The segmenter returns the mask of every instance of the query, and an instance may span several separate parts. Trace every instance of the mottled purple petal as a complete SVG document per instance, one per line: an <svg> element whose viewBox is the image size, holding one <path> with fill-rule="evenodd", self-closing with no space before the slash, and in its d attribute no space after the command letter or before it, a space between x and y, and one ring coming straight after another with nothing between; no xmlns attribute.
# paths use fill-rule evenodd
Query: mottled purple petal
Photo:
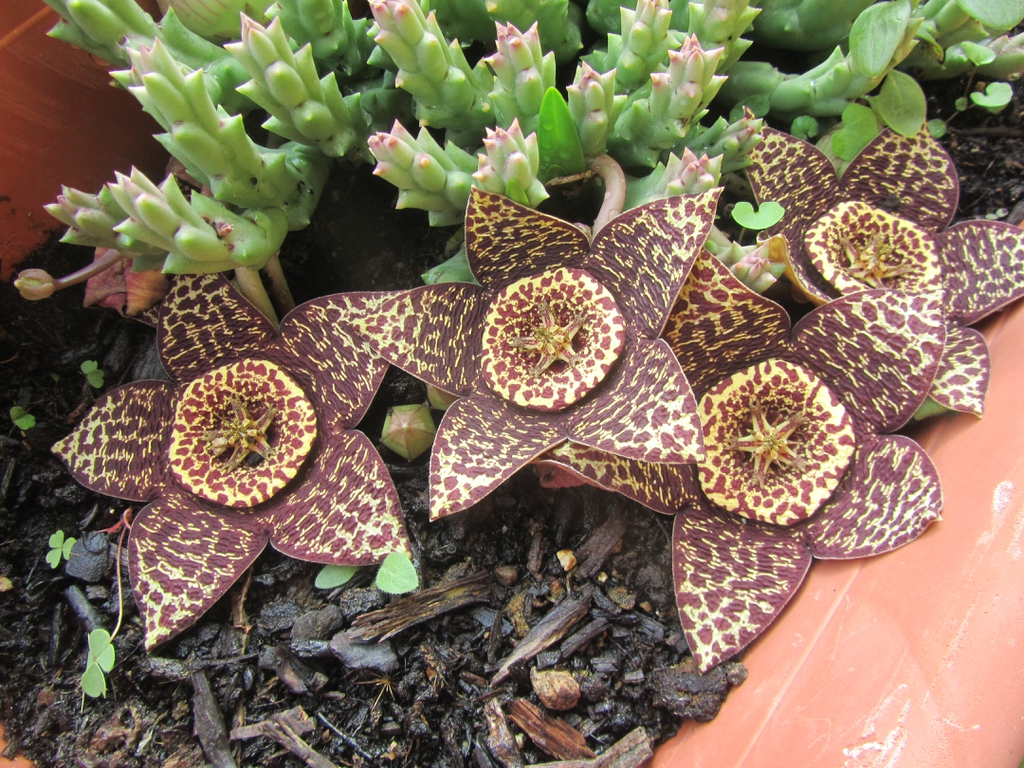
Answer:
<svg viewBox="0 0 1024 768"><path fill-rule="evenodd" d="M53 446L53 452L66 462L71 473L80 484L97 493L133 501L149 501L159 495L171 480L167 452L175 406L175 386L167 382L142 381L117 388L102 395L72 432Z"/></svg>
<svg viewBox="0 0 1024 768"><path fill-rule="evenodd" d="M197 497L174 492L148 505L133 521L128 550L129 575L145 628L145 646L149 650L188 628L219 599L258 557L268 541L266 530L258 515L241 513L199 504Z"/></svg>
<svg viewBox="0 0 1024 768"><path fill-rule="evenodd" d="M788 314L781 306L746 287L720 262L707 251L703 251L696 261L673 309L663 334L677 356L690 384L698 398L713 384L735 371L755 362L778 354L789 334L790 324Z"/></svg>
<svg viewBox="0 0 1024 768"><path fill-rule="evenodd" d="M902 436L882 436L873 438L858 448L856 459L836 493L834 500L803 526L814 556L823 559L849 559L883 554L913 541L933 522L939 519L943 503L941 484L936 469L923 449L912 440Z"/></svg>
<svg viewBox="0 0 1024 768"><path fill-rule="evenodd" d="M946 342L941 361L929 394L940 405L948 409L981 416L990 375L990 360L988 347L983 335L977 331L952 324L947 324Z"/></svg>
<svg viewBox="0 0 1024 768"><path fill-rule="evenodd" d="M286 315L281 324L279 345L268 358L282 365L298 380L307 395L316 403L319 428L330 433L355 426L368 409L387 369L387 363L370 349L368 342L354 332L350 324L358 315L358 302L343 293L305 303Z"/></svg>
<svg viewBox="0 0 1024 768"><path fill-rule="evenodd" d="M675 514L683 505L695 503L700 495L694 465L657 463L636 461L568 441L546 452L537 461L539 474L550 467L568 473L582 481L622 495L662 514Z"/></svg>
<svg viewBox="0 0 1024 768"><path fill-rule="evenodd" d="M410 551L397 492L382 460L368 438L360 432L345 431L324 440L317 456L292 493L281 493L264 506L260 519L271 531L271 543L280 552L297 559L330 564L367 565L379 562L389 553Z"/></svg>
<svg viewBox="0 0 1024 768"><path fill-rule="evenodd" d="M750 152L751 164L745 169L758 202L773 201L783 206L786 212L783 220L768 231L786 236L791 248L802 250L803 234L809 225L831 208L839 193L835 170L827 156L811 144L785 133L766 128L763 141Z"/></svg>
<svg viewBox="0 0 1024 768"><path fill-rule="evenodd" d="M736 515L711 509L702 504L685 507L676 517L673 532L673 568L678 610L685 638L700 671L704 672L742 650L754 640L775 620L801 584L813 560L798 530L751 522Z"/></svg>
<svg viewBox="0 0 1024 768"><path fill-rule="evenodd" d="M927 395L941 359L945 338L945 330L940 293L911 295L888 290L870 290L837 299L805 316L793 330L789 358L815 371L849 407L858 421L866 422L874 432L884 433L894 431L907 422Z"/></svg>
<svg viewBox="0 0 1024 768"><path fill-rule="evenodd" d="M574 442L636 460L651 462L692 463L704 456L702 431L695 397L671 349L664 340L648 341L640 338L625 354L599 391L581 403L573 413L569 426L569 436Z"/></svg>
<svg viewBox="0 0 1024 768"><path fill-rule="evenodd" d="M395 294L380 295L375 307L362 309L352 321L353 328L369 341L374 350L391 363L424 381L448 392L462 396L468 394L479 375L483 321L491 296L478 286L462 283L448 283L419 288Z"/></svg>
<svg viewBox="0 0 1024 768"><path fill-rule="evenodd" d="M1024 295L1024 230L1006 222L978 221L962 222L941 233L937 238L940 257L943 263L945 286L947 297L947 310L952 318L965 325L970 325Z"/></svg>
<svg viewBox="0 0 1024 768"><path fill-rule="evenodd" d="M841 198L845 200L861 200L917 223L935 233L948 225L956 210L959 192L958 176L952 160L940 144L923 129L913 137L905 137L887 129L870 143L849 165L841 178Z"/></svg>
<svg viewBox="0 0 1024 768"><path fill-rule="evenodd" d="M563 414L543 414L543 418L524 418L524 410L495 397L479 394L474 394L456 401L446 412L435 438L430 467L430 516L434 519L458 512L481 500L519 469L550 448L565 439Z"/></svg>
<svg viewBox="0 0 1024 768"><path fill-rule="evenodd" d="M278 338L273 324L235 290L222 274L203 275L177 275L161 307L158 325L158 344L162 363L173 378L183 383L223 364L245 357L261 355Z"/></svg>
<svg viewBox="0 0 1024 768"><path fill-rule="evenodd" d="M502 195L482 191L474 187L467 209L465 225L467 255L472 272L482 285L490 289L497 289L514 281L556 267L580 267L589 246L587 236L577 227L563 220L523 206Z"/></svg>
<svg viewBox="0 0 1024 768"><path fill-rule="evenodd" d="M713 222L720 188L698 195L689 195L667 198L632 209L614 219L595 238L585 266L615 297L620 309L641 337L653 339L661 333L668 315L697 255L702 249Z"/></svg>

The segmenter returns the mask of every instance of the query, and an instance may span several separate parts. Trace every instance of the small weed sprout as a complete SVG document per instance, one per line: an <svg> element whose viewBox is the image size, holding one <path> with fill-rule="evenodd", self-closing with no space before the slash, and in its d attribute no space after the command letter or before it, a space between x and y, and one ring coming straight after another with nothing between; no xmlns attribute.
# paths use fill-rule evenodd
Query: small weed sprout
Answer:
<svg viewBox="0 0 1024 768"><path fill-rule="evenodd" d="M104 379L105 375L103 370L99 368L97 361L91 360L87 360L81 364L80 368L82 373L86 378L90 386L96 389L101 389L104 385Z"/></svg>
<svg viewBox="0 0 1024 768"><path fill-rule="evenodd" d="M46 562L50 565L51 569L56 569L59 565L62 559L69 559L72 548L76 542L76 538L72 537L65 537L63 530L58 530L50 536L48 542L50 548L45 557Z"/></svg>
<svg viewBox="0 0 1024 768"><path fill-rule="evenodd" d="M19 406L15 406L10 409L9 413L12 421L18 429L25 431L29 430L36 425L36 420L34 416L30 414L23 408Z"/></svg>

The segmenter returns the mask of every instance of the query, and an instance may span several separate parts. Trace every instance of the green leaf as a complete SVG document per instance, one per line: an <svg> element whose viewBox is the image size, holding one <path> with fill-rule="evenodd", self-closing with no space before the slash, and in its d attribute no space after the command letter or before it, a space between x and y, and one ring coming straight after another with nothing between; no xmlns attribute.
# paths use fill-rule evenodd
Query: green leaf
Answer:
<svg viewBox="0 0 1024 768"><path fill-rule="evenodd" d="M920 86L913 77L897 70L893 70L887 76L882 85L879 95L871 100L884 123L901 135L907 137L912 137L920 131L925 122L927 110L926 98Z"/></svg>
<svg viewBox="0 0 1024 768"><path fill-rule="evenodd" d="M842 159L848 162L853 160L866 145L878 135L878 124L873 111L869 108L859 104L850 104L844 110L842 116L842 127L833 135L832 144L833 151Z"/></svg>
<svg viewBox="0 0 1024 768"><path fill-rule="evenodd" d="M51 569L56 569L60 564L62 553L61 549L54 548L49 550L45 556L45 561L50 565Z"/></svg>
<svg viewBox="0 0 1024 768"><path fill-rule="evenodd" d="M88 382L93 388L99 389L103 387L104 383L104 372L100 370L89 373L86 377Z"/></svg>
<svg viewBox="0 0 1024 768"><path fill-rule="evenodd" d="M448 260L432 268L420 276L423 282L428 285L451 282L477 283L469 265L464 243L459 251Z"/></svg>
<svg viewBox="0 0 1024 768"><path fill-rule="evenodd" d="M879 77L889 69L893 56L902 40L911 15L911 3L907 0L894 0L890 2L877 3L862 11L854 22L849 35L850 53L853 67L859 74L871 79Z"/></svg>
<svg viewBox="0 0 1024 768"><path fill-rule="evenodd" d="M348 582L355 574L359 570L359 566L337 565L325 565L317 575L314 584L315 587L323 589L330 589L341 586Z"/></svg>
<svg viewBox="0 0 1024 768"><path fill-rule="evenodd" d="M1013 95L1012 87L1008 83L1002 82L993 82L988 85L984 93L976 92L972 92L970 95L971 100L976 104L985 108L991 112L996 113L1001 112L1009 103Z"/></svg>
<svg viewBox="0 0 1024 768"><path fill-rule="evenodd" d="M383 591L392 594L402 594L414 591L419 585L419 578L415 568L408 556L399 552L391 552L380 565L376 578L376 586Z"/></svg>
<svg viewBox="0 0 1024 768"><path fill-rule="evenodd" d="M81 678L81 686L84 693L92 698L97 698L106 694L106 682L104 673L97 663L89 663Z"/></svg>
<svg viewBox="0 0 1024 768"><path fill-rule="evenodd" d="M77 540L75 537L68 537L64 542L61 552L63 555L64 559L69 559L72 550Z"/></svg>
<svg viewBox="0 0 1024 768"><path fill-rule="evenodd" d="M961 8L971 16L983 24L996 30L1008 31L1018 24L1024 17L1024 0L956 0Z"/></svg>
<svg viewBox="0 0 1024 768"><path fill-rule="evenodd" d="M819 131L819 125L817 119L809 115L803 115L793 120L791 127L790 133L796 137L804 140L808 140L817 136Z"/></svg>
<svg viewBox="0 0 1024 768"><path fill-rule="evenodd" d="M784 207L775 201L766 201L761 204L757 212L754 211L753 206L748 202L742 201L735 204L732 210L732 218L743 227L750 230L761 230L771 227L782 219L785 213Z"/></svg>
<svg viewBox="0 0 1024 768"><path fill-rule="evenodd" d="M742 102L734 106L731 110L729 116L729 122L734 123L744 118L745 114L745 110L749 109L753 113L755 118L765 117L771 109L770 97L760 94L755 94L748 97Z"/></svg>
<svg viewBox="0 0 1024 768"><path fill-rule="evenodd" d="M98 370L98 365L97 361L91 360L86 360L81 364L80 368L82 373L86 375Z"/></svg>
<svg viewBox="0 0 1024 768"><path fill-rule="evenodd" d="M964 41L960 45L965 54L971 62L977 66L983 66L988 64L996 59L996 53L987 47L968 41Z"/></svg>
<svg viewBox="0 0 1024 768"><path fill-rule="evenodd" d="M10 416L15 426L24 431L30 429L36 425L36 418L20 407L16 406L9 409Z"/></svg>
<svg viewBox="0 0 1024 768"><path fill-rule="evenodd" d="M938 139L945 135L947 131L947 127L946 122L940 119L933 119L928 121L926 125L930 134L933 138Z"/></svg>
<svg viewBox="0 0 1024 768"><path fill-rule="evenodd" d="M578 133L564 97L555 87L547 88L543 99L538 120L538 138L539 160L538 178L544 183L553 178L581 173L586 169L586 163Z"/></svg>
<svg viewBox="0 0 1024 768"><path fill-rule="evenodd" d="M967 109L969 105L966 97L960 97L955 100L954 106L957 111L963 111Z"/></svg>
<svg viewBox="0 0 1024 768"><path fill-rule="evenodd" d="M65 539L65 535L63 530L57 530L48 538L48 545L52 548L59 550L62 549Z"/></svg>
<svg viewBox="0 0 1024 768"><path fill-rule="evenodd" d="M88 663L95 662L105 673L112 670L115 660L115 650L108 632L104 629L95 629L88 635Z"/></svg>

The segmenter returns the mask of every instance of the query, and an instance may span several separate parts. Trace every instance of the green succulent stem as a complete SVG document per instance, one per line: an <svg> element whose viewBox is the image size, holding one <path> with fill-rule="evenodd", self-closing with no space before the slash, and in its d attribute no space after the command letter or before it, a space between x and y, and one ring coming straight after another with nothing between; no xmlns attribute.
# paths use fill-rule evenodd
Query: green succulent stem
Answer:
<svg viewBox="0 0 1024 768"><path fill-rule="evenodd" d="M751 34L753 41L770 48L798 51L818 51L831 49L843 42L849 34L854 22L861 12L873 4L875 0L780 0L759 0L760 14L754 19Z"/></svg>
<svg viewBox="0 0 1024 768"><path fill-rule="evenodd" d="M601 207L595 219L592 229L593 236L599 233L603 227L622 212L626 198L626 178L621 166L610 155L601 155L588 160L588 168L598 174L604 183L604 193Z"/></svg>
<svg viewBox="0 0 1024 768"><path fill-rule="evenodd" d="M363 18L354 20L347 0L278 0L266 11L269 17L279 19L287 35L301 46L307 44L311 45L313 59L327 66L340 69L346 78L354 78L365 74L369 57L374 45L368 34L371 20Z"/></svg>
<svg viewBox="0 0 1024 768"><path fill-rule="evenodd" d="M243 296L277 327L280 323L278 316L258 270L246 267L241 267L234 270L236 285Z"/></svg>

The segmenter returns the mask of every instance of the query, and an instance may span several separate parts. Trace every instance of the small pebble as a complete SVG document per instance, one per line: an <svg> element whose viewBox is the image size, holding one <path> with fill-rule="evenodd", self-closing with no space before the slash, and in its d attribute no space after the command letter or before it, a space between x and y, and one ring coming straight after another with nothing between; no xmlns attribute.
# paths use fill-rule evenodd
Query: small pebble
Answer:
<svg viewBox="0 0 1024 768"><path fill-rule="evenodd" d="M532 687L544 707L551 710L562 711L571 709L576 706L580 698L581 690L579 685L571 673L560 670L550 670L542 671L532 668L530 674Z"/></svg>
<svg viewBox="0 0 1024 768"><path fill-rule="evenodd" d="M555 554L565 572L567 572L573 569L577 563L577 558L572 550L564 549L566 550L560 550Z"/></svg>
<svg viewBox="0 0 1024 768"><path fill-rule="evenodd" d="M518 569L513 565L503 565L495 568L493 574L497 582L502 586L509 587L515 584L519 578Z"/></svg>

